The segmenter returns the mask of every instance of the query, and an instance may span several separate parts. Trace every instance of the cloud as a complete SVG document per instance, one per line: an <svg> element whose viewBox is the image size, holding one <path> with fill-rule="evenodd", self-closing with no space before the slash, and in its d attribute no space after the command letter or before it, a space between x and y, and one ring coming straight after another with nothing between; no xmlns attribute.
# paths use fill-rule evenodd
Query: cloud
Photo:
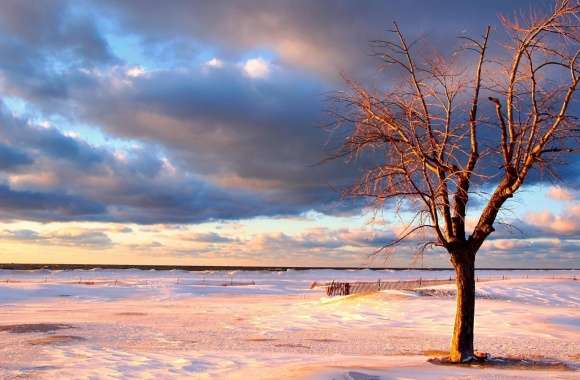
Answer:
<svg viewBox="0 0 580 380"><path fill-rule="evenodd" d="M5 108L0 116L0 219L53 220L89 220L143 223L201 223L214 220L236 220L263 215L295 215L312 209L334 214L357 211L361 203L341 203L337 189L352 181L361 169L339 162L316 166L336 142L318 127L326 122L326 93L340 87L338 75L340 71L383 85L383 72L376 74L377 58L369 55L368 40L382 38L392 19L398 19L411 39L427 34L433 46L447 49L461 30L476 36L501 12L527 7L528 1L515 4L494 0L484 7L454 0L444 4L370 1L364 5L340 0L333 8L319 1L275 2L250 0L241 4L217 1L174 1L170 7L159 7L155 1L136 2L86 1L80 6L74 2L46 1L34 6L21 1L5 1L0 6L0 90L26 103L31 117L16 118ZM321 250L377 247L392 238L392 232L312 231L300 236L279 235L262 238L263 244ZM577 227L572 216L567 214L547 216L545 228L537 224L525 224L525 229L551 236L558 233L573 237ZM107 142L97 147L84 136L61 132L68 124L98 129ZM229 236L204 234L193 236L208 244L234 244ZM42 128L34 119L50 119L53 126ZM125 46L127 35L136 40L135 46ZM564 169L564 174L574 173L576 162ZM553 197L567 197L563 191Z"/></svg>
<svg viewBox="0 0 580 380"><path fill-rule="evenodd" d="M551 186L548 190L546 194L549 198L556 200L565 201L571 201L577 198L577 197L572 190L559 186Z"/></svg>
<svg viewBox="0 0 580 380"><path fill-rule="evenodd" d="M0 169L5 171L14 169L22 166L31 164L33 161L26 153L20 150L4 144L0 143Z"/></svg>
<svg viewBox="0 0 580 380"><path fill-rule="evenodd" d="M83 68L94 68L119 62L116 56L112 53L108 44L97 24L97 20L87 12L83 12L70 1L50 0L37 4L13 0L7 0L0 5L0 86L4 94L34 99L51 97L54 101L60 101L70 95L68 82L63 78L73 79L67 73Z"/></svg>
<svg viewBox="0 0 580 380"><path fill-rule="evenodd" d="M549 211L533 212L527 213L525 219L526 223L539 229L547 232L551 232L562 235L572 235L580 237L580 202L575 202L567 207L561 214L555 214Z"/></svg>
<svg viewBox="0 0 580 380"><path fill-rule="evenodd" d="M106 233L98 231L80 231L82 232L59 234L51 237L55 244L76 247L84 247L96 249L104 249L112 247L113 243Z"/></svg>
<svg viewBox="0 0 580 380"><path fill-rule="evenodd" d="M408 31L410 41L424 35L429 35L433 44L448 49L450 40L463 31L471 35L481 35L488 23L497 23L497 13L513 13L515 9L529 9L532 2L528 0L507 3L500 0L489 0L484 7L456 0L440 4L420 1L386 2L378 0L368 1L362 6L358 2L338 1L331 8L325 2L301 1L276 2L261 0L250 0L235 4L225 1L173 1L171 6L160 8L156 1L122 2L107 0L92 3L99 8L106 8L110 19L128 32L143 36L149 44L162 43L173 40L185 40L192 44L210 45L221 54L230 57L261 49L267 49L276 53L282 64L315 72L336 79L340 72L359 73L375 68L374 58L369 55L368 42L384 36L395 19ZM449 20L450 15L454 15L453 20Z"/></svg>
<svg viewBox="0 0 580 380"><path fill-rule="evenodd" d="M109 236L103 232L99 231L84 230L80 230L40 233L33 230L23 229L18 230L5 230L0 235L1 238L28 243L39 243L45 245L80 247L91 249L107 249L112 247L113 243Z"/></svg>
<svg viewBox="0 0 580 380"><path fill-rule="evenodd" d="M249 77L254 78L262 78L267 76L270 72L270 64L261 58L254 58L246 61L243 66L244 71Z"/></svg>
<svg viewBox="0 0 580 380"><path fill-rule="evenodd" d="M0 114L4 127L0 131L0 138L16 147L23 156L35 159L14 173L8 173L0 184L0 219L7 220L19 219L40 221L73 220L149 223L199 223L211 220L241 219L262 215L279 215L296 214L314 207L324 200L324 193L305 194L307 197L297 197L294 193L268 189L257 192L249 189L220 187L191 170L188 164L176 159L171 160L151 143L118 151L92 145L78 138L71 137L51 126L40 127L25 119L18 118L5 112Z"/></svg>
<svg viewBox="0 0 580 380"><path fill-rule="evenodd" d="M281 233L270 233L260 234L246 244L261 250L274 250L278 252L293 251L297 249L304 250L319 250L326 251L330 254L334 250L353 248L359 250L367 250L367 253L372 253L394 239L396 234L391 230L381 231L365 228L353 228L331 229L324 227L319 227L315 228L311 228L304 232L292 235Z"/></svg>
<svg viewBox="0 0 580 380"><path fill-rule="evenodd" d="M117 70L97 75L85 72L86 82L94 83L92 88L81 86L72 90L78 95L60 110L72 120L81 119L92 125L99 125L109 134L125 139L137 140L146 146L157 145L180 170L185 170L226 191L257 192L256 196L279 204L287 203L286 211L295 208L294 213L300 213L310 208L321 209L338 197L333 187L341 186L354 168L344 169L340 163L318 166L314 165L325 157L323 150L327 138L326 133L316 127L321 115L323 97L318 82L302 80L298 73L287 72L284 81L265 78L258 83L239 74L234 66L215 73L204 73L195 69L177 71L157 71L131 78L131 86L115 86ZM33 134L21 133L16 125L10 130L14 137L21 136L20 145L32 145L38 151L52 157L86 166L91 162L96 169L107 154L73 137L60 134L53 128L35 128ZM255 215L270 215L271 211L257 209ZM53 100L46 100L45 107L55 110Z"/></svg>
<svg viewBox="0 0 580 380"><path fill-rule="evenodd" d="M106 206L98 202L93 201L89 199L74 195L64 194L60 192L42 192L23 190L16 190L11 188L7 185L0 184L0 218L6 220L18 219L33 220L92 220L97 219L106 212Z"/></svg>
<svg viewBox="0 0 580 380"><path fill-rule="evenodd" d="M58 55L81 60L85 63L110 62L115 60L105 39L97 26L95 18L79 11L71 1L49 0L36 4L14 0L2 1L0 16L0 29L5 37L13 37L1 39L3 44L11 40L16 41L20 46L31 50L36 49L48 59ZM17 57L24 57L24 54ZM32 58L38 56L34 54Z"/></svg>
<svg viewBox="0 0 580 380"><path fill-rule="evenodd" d="M224 66L224 62L219 59L215 57L206 62L205 65L212 68L221 68Z"/></svg>
<svg viewBox="0 0 580 380"><path fill-rule="evenodd" d="M484 243L485 245L484 250L486 249L491 250L510 251L512 252L517 249L531 249L533 246L533 242L525 239L490 239Z"/></svg>
<svg viewBox="0 0 580 380"><path fill-rule="evenodd" d="M506 223L497 223L493 226L497 229L489 238L496 240L508 239L506 240L529 239L580 239L580 204L576 201L568 201L567 207L558 213L550 210L532 211L525 213L523 218L517 218L505 220Z"/></svg>
<svg viewBox="0 0 580 380"><path fill-rule="evenodd" d="M126 72L129 77L134 78L142 76L146 74L146 70L139 66L135 66L130 68L126 71Z"/></svg>
<svg viewBox="0 0 580 380"><path fill-rule="evenodd" d="M240 240L236 238L227 237L214 232L209 232L205 233L198 233L187 236L182 238L183 239L203 243L222 244L239 242Z"/></svg>
<svg viewBox="0 0 580 380"><path fill-rule="evenodd" d="M578 266L577 254L578 250L578 240L553 237L555 238L532 238L524 239L520 238L510 239L492 239L486 241L479 252L477 261L479 266L489 267L536 268L548 268L552 267L569 268L573 268Z"/></svg>

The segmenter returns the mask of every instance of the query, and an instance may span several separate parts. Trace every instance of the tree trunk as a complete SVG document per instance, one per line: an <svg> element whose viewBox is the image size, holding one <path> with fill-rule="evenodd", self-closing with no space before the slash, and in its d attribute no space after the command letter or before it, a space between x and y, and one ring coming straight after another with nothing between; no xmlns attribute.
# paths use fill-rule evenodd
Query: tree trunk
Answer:
<svg viewBox="0 0 580 380"><path fill-rule="evenodd" d="M468 252L462 252L451 255L451 260L454 266L456 274L457 295L456 298L457 302L454 329L450 351L450 360L453 362L466 362L475 358L473 345L474 337L475 288L475 276L474 269L475 255Z"/></svg>

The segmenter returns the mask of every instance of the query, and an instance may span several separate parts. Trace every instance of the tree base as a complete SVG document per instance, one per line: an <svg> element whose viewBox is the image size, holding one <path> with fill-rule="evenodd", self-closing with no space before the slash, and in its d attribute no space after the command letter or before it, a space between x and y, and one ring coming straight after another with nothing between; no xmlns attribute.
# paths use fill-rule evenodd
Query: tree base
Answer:
<svg viewBox="0 0 580 380"><path fill-rule="evenodd" d="M428 362L435 365L472 367L479 368L498 368L522 370L547 370L570 371L576 371L574 367L567 363L559 360L546 358L541 359L520 357L495 357L486 353L476 352L472 360L465 362L455 362L450 360L448 356L428 359Z"/></svg>
<svg viewBox="0 0 580 380"><path fill-rule="evenodd" d="M462 365L481 364L485 363L490 357L489 353L480 352L476 351L473 356L467 358L461 361L456 361L451 359L450 356L447 356L429 359L428 361L433 364L448 365Z"/></svg>

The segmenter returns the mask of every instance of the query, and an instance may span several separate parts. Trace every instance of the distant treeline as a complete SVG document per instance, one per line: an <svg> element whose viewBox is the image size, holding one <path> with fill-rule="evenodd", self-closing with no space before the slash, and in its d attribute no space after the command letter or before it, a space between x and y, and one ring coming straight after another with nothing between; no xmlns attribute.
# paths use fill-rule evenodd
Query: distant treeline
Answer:
<svg viewBox="0 0 580 380"><path fill-rule="evenodd" d="M286 266L196 266L174 265L144 265L122 264L44 264L32 263L28 264L16 263L0 263L0 269L9 270L36 270L40 269L57 270L71 270L80 269L84 270L99 269L129 269L152 270L173 270L196 271L230 271L234 270L253 271L276 271L299 270L392 270L397 271L412 270L435 271L449 271L453 268L423 268L409 267L405 268L399 267L311 267L300 266L298 267ZM475 268L478 270L577 270L577 268Z"/></svg>

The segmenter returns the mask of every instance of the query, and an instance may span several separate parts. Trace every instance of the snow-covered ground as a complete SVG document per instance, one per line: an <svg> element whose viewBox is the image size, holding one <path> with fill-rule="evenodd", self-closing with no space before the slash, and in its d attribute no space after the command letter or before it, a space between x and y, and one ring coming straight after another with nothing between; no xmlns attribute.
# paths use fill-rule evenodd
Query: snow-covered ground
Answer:
<svg viewBox="0 0 580 380"><path fill-rule="evenodd" d="M395 280L449 278L449 271L353 271L318 270L275 272L207 272L111 270L0 271L0 378L65 379L161 379L182 378L205 379L374 379L499 379L579 379L579 372L557 368L547 369L444 367L425 362L427 358L447 349L453 324L454 310L453 285L442 285L416 291L385 291L374 294L327 298L321 288L310 289L312 282ZM479 271L480 279L495 277L498 281L482 281L477 284L476 327L476 348L496 356L528 358L545 362L559 361L574 369L580 368L580 274L576 271Z"/></svg>

